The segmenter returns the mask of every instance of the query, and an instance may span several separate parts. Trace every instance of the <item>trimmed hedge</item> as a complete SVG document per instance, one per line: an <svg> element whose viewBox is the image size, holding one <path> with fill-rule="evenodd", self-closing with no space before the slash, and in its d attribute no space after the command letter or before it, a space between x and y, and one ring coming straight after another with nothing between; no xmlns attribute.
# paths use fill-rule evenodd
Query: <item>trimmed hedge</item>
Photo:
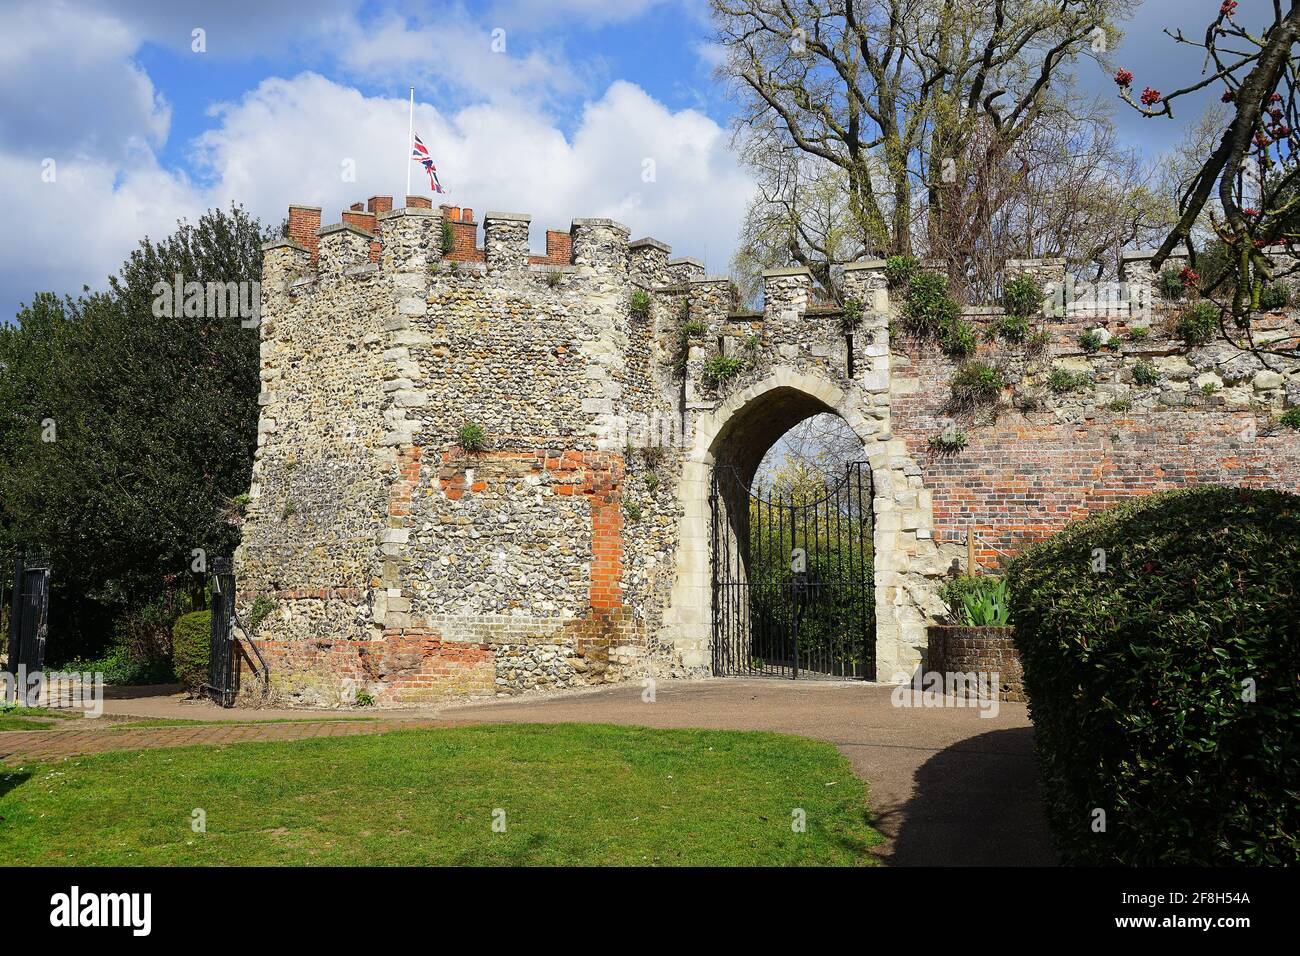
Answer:
<svg viewBox="0 0 1300 956"><path fill-rule="evenodd" d="M1030 704L1050 826L1065 861L1082 864L1162 865L1294 864L1300 860L1300 587L1300 495L1234 488L1200 488L1140 498L1072 525L1048 541L1027 550L1010 566L1011 606ZM1096 809L1105 810L1105 832L1093 832ZM1246 701L1245 681L1254 681L1255 702ZM1096 571L1097 549L1104 550L1105 571Z"/></svg>
<svg viewBox="0 0 1300 956"><path fill-rule="evenodd" d="M199 611L183 615L177 619L173 627L173 667L178 681L191 691L196 691L208 680L209 674L211 630L211 611Z"/></svg>

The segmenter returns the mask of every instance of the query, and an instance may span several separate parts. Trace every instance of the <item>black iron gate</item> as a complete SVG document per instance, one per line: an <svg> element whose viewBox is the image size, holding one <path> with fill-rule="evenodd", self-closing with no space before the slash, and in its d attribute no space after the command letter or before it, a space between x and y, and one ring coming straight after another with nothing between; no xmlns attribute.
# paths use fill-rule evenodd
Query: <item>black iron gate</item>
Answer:
<svg viewBox="0 0 1300 956"><path fill-rule="evenodd" d="M48 555L38 552L20 552L15 561L9 620L8 671L16 675L21 665L28 673L43 670L45 657L51 577L51 565Z"/></svg>
<svg viewBox="0 0 1300 956"><path fill-rule="evenodd" d="M710 497L712 517L711 541L713 668L717 675L856 678L875 679L872 483L870 467L864 461L848 464L839 481L804 481L760 491L749 488L733 468L720 464L714 468Z"/></svg>
<svg viewBox="0 0 1300 956"><path fill-rule="evenodd" d="M211 626L209 680L203 691L223 707L232 706L238 692L238 665L234 626L235 579L231 560L227 557L215 557L212 563Z"/></svg>

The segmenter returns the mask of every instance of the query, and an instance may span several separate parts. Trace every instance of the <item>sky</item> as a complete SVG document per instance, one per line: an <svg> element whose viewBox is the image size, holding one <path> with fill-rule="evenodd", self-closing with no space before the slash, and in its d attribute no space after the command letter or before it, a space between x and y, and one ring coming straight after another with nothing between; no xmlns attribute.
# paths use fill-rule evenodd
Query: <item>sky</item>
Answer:
<svg viewBox="0 0 1300 956"><path fill-rule="evenodd" d="M193 221L207 208L239 202L267 223L279 224L291 202L320 205L327 224L353 201L406 190L408 87L415 85L415 128L436 159L448 202L476 209L532 213L533 243L540 252L545 228L566 228L574 217L611 217L673 246L673 254L703 258L710 273L725 274L754 185L734 155L728 124L735 107L712 72L718 61L705 0L501 0L449 3L380 2L376 0L230 0L210 4L192 0L7 0L0 9L0 198L11 225L0 233L0 320L8 320L37 290L77 294L84 284L100 290L142 235L163 237L183 218ZM1114 57L1137 75L1133 86L1167 88L1199 72L1200 60L1159 32L1164 25L1202 31L1219 0L1149 0L1139 6ZM1188 110L1176 122L1145 120L1120 105L1115 113L1122 137L1153 160L1179 138ZM1111 74L1086 61L1078 69L1081 84L1113 98ZM412 167L412 192L429 196L427 177Z"/></svg>

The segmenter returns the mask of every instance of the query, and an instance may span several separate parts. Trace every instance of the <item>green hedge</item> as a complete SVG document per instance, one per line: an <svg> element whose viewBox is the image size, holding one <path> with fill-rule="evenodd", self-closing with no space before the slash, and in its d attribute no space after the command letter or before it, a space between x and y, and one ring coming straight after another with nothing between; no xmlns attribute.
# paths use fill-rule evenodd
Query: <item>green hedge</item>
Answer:
<svg viewBox="0 0 1300 956"><path fill-rule="evenodd" d="M1058 847L1067 863L1157 865L1295 864L1300 861L1300 577L1300 495L1230 488L1201 488L1141 498L1070 526L1051 539L1024 552L1010 567L1011 606L1033 720L1048 816ZM1106 832L1093 832L1096 809L1105 810ZM1243 700L1247 680L1255 682L1255 702ZM1105 571L1095 571L1096 549L1104 550Z"/></svg>
<svg viewBox="0 0 1300 956"><path fill-rule="evenodd" d="M177 680L193 692L207 682L209 674L211 621L211 611L199 611L186 614L178 618L173 627L173 665Z"/></svg>

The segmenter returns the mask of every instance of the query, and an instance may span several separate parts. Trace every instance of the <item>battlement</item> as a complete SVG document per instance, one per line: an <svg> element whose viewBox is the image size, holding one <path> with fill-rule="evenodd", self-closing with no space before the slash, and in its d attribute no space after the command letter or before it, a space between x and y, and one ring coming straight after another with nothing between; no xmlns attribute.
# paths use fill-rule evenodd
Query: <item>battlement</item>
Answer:
<svg viewBox="0 0 1300 956"><path fill-rule="evenodd" d="M289 206L287 239L265 244L263 251L281 257L279 264L300 276L342 274L366 262L379 263L382 269L400 272L418 271L440 262L481 264L491 273L521 272L535 266L541 271L578 267L630 277L639 284L653 288L694 276L694 260L667 261L672 247L651 237L629 242L629 227L608 218L576 218L568 230L546 229L544 252L534 254L529 245L531 214L488 211L479 224L472 208L443 204L436 211L426 197L407 196L404 207L394 208L392 196L374 196L341 212L340 221L322 226L321 207L298 204Z"/></svg>

